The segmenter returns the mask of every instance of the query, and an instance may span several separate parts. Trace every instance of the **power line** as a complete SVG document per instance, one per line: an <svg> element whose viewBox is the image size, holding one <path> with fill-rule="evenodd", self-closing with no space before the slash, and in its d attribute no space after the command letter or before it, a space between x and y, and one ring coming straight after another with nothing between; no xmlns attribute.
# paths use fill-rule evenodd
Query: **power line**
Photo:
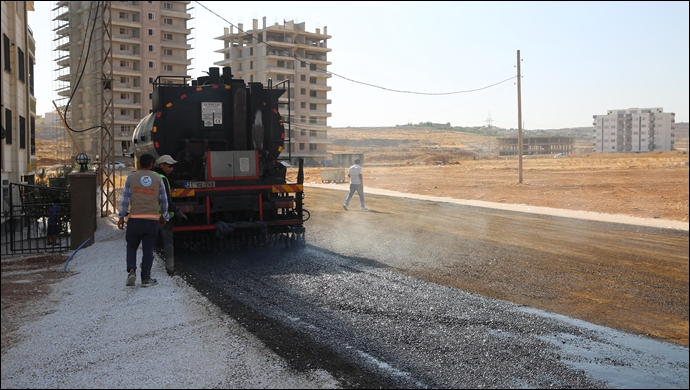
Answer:
<svg viewBox="0 0 690 390"><path fill-rule="evenodd" d="M355 80L327 70L322 69L317 66L316 69L341 78L348 81L384 90L391 92L424 95L447 95L460 94L480 91L504 83L517 77L516 75L509 78L487 86L475 89L436 93L430 92L421 92L401 90L394 89ZM265 44L274 50L279 51L287 56L309 65L314 65L307 61L287 52L280 48L275 47L255 36L243 30L207 7L198 1L195 2L201 6L227 23L231 26L235 27L240 32L248 35L260 42Z"/></svg>

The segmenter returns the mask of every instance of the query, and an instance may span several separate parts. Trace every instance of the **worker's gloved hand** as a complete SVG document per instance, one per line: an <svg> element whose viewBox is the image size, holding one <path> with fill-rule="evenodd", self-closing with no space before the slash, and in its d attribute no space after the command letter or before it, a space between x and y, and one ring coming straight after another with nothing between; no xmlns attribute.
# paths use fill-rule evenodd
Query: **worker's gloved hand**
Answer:
<svg viewBox="0 0 690 390"><path fill-rule="evenodd" d="M182 219L187 220L188 217L181 211L179 210L175 212L175 215L180 217Z"/></svg>

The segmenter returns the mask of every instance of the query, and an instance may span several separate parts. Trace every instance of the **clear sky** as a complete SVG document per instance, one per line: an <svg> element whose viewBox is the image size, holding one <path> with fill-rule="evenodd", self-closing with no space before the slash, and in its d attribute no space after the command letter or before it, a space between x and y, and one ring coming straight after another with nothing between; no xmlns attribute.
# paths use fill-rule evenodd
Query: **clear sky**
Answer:
<svg viewBox="0 0 690 390"><path fill-rule="evenodd" d="M483 126L491 117L493 126L518 128L517 87L514 79L480 91L446 95L425 95L389 91L381 88L424 93L442 93L480 89L515 76L518 49L522 60L522 116L526 129L579 127L592 126L592 116L613 109L663 107L665 112L676 112L676 122L689 122L689 2L330 2L192 1L193 35L194 78L222 59L222 41L216 40L230 24L244 23L244 30L251 29L253 18L258 20L261 29L263 16L269 24L286 21L305 22L307 32L327 27L330 49L328 70L334 74L328 83L332 87L329 125L333 127L391 126L420 122L449 123L454 126ZM36 40L36 93L38 114L53 110L53 79L51 13L52 2L36 1L34 12L29 12L29 22Z"/></svg>

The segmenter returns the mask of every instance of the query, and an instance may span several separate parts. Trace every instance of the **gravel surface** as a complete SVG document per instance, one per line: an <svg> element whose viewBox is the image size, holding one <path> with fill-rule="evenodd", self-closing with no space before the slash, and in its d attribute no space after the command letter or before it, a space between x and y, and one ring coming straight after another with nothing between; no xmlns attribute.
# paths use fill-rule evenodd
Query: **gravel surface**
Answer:
<svg viewBox="0 0 690 390"><path fill-rule="evenodd" d="M339 385L328 373L316 370L297 372L291 369L275 354L181 279L166 276L161 260L155 260L152 275L159 280L159 285L148 288L126 286L124 231L118 230L114 218L102 218L99 222L94 245L82 249L68 262L67 270L71 275L55 285L47 303L35 309L45 311L41 319L18 329L21 341L11 349L2 351L2 388L335 388Z"/></svg>

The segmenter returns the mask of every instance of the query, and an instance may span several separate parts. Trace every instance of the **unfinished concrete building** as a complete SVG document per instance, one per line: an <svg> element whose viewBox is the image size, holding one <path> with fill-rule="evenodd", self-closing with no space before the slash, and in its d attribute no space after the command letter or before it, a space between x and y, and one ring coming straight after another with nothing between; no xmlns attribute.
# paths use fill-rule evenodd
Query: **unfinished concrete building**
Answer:
<svg viewBox="0 0 690 390"><path fill-rule="evenodd" d="M574 138L570 137L523 137L523 150L522 155L546 155L562 153L569 154L573 152L574 148ZM511 137L507 138L498 138L498 144L499 156L504 156L519 155L519 139L516 137Z"/></svg>
<svg viewBox="0 0 690 390"><path fill-rule="evenodd" d="M224 54L224 59L213 64L231 67L233 75L248 82L258 82L275 85L282 82L289 82L289 93L285 93L279 100L281 112L286 125L286 141L290 141L290 148L285 148L280 157L288 159L294 164L298 158L304 158L306 165L318 164L329 156L327 148L329 144L327 119L332 115L326 110L331 102L326 95L332 89L326 83L331 76L327 71L327 66L331 64L327 59L327 53L331 51L326 44L330 37L325 26L323 32L317 27L314 32L305 31L305 23L296 23L289 21L267 27L265 16L261 29L254 18L251 30L245 30L241 22L237 27L225 28L224 35L215 38L224 42L224 47L216 52Z"/></svg>
<svg viewBox="0 0 690 390"><path fill-rule="evenodd" d="M60 1L55 3L52 16L55 35L54 55L59 109L63 111L69 105L67 114L70 127L75 130L92 129L73 133L79 148L93 159L101 152L103 139L100 126L105 121L113 141L113 155L119 159L132 152L131 146L132 134L140 119L149 114L152 108L153 81L160 76L163 83L167 77L175 76L171 81L187 75L191 61L186 53L192 48L188 40L192 30L187 25L192 18L188 10L190 1L115 1L103 2L81 1Z"/></svg>

